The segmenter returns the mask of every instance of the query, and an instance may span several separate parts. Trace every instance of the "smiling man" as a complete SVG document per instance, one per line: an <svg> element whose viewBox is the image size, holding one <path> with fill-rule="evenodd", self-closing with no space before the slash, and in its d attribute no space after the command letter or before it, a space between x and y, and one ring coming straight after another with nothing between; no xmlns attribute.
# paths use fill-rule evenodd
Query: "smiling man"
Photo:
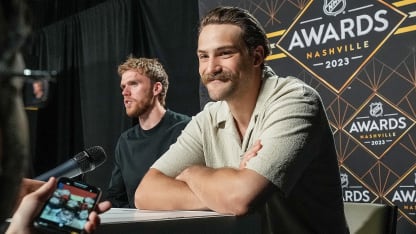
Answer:
<svg viewBox="0 0 416 234"><path fill-rule="evenodd" d="M203 111L194 117L168 151L158 159L143 179L136 191L135 198L136 207L142 209L171 210L199 210L208 209L223 213L242 215L253 212L258 213L261 217L263 233L348 233L344 214L337 157L333 137L320 96L316 91L298 79L291 77L278 77L264 62L270 52L268 41L264 30L256 19L245 10L234 7L219 7L209 12L201 21L198 43L199 72L202 80L214 102L207 104Z"/></svg>

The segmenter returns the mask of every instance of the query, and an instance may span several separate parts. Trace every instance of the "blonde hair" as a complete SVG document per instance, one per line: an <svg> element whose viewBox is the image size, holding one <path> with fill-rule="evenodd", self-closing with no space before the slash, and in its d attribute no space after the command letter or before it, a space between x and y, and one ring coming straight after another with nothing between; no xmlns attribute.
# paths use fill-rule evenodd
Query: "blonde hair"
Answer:
<svg viewBox="0 0 416 234"><path fill-rule="evenodd" d="M129 56L126 61L122 64L118 66L118 73L120 77L127 71L132 70L136 71L143 75L147 76L152 82L152 84L159 82L162 84L162 90L158 97L158 99L163 106L165 106L165 100L169 84L168 76L161 63L159 63L157 59L143 58L136 58L132 56Z"/></svg>

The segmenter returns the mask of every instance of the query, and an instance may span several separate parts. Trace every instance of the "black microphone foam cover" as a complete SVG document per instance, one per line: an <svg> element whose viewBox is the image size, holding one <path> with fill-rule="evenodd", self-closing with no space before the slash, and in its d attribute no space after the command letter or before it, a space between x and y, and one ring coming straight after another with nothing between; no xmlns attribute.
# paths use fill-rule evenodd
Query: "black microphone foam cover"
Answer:
<svg viewBox="0 0 416 234"><path fill-rule="evenodd" d="M88 172L95 169L95 168L99 166L106 161L107 156L104 150L101 146L93 146L81 152L74 157L74 158L82 172L83 173Z"/></svg>

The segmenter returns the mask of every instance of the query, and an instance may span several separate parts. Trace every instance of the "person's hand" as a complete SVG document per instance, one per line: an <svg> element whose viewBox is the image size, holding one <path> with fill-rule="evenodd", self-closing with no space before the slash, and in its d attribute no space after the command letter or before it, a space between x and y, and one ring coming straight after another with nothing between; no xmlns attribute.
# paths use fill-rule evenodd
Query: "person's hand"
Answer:
<svg viewBox="0 0 416 234"><path fill-rule="evenodd" d="M41 210L43 206L47 200L53 193L56 187L57 182L55 178L51 177L47 183L45 183L38 189L36 191L24 196L19 206L13 216L9 227L6 233L34 233L33 220Z"/></svg>
<svg viewBox="0 0 416 234"><path fill-rule="evenodd" d="M100 218L98 214L104 213L105 212L111 208L111 203L108 201L105 201L98 203L95 209L89 216L88 222L85 224L84 228L87 233L91 233L94 232L100 223Z"/></svg>
<svg viewBox="0 0 416 234"><path fill-rule="evenodd" d="M240 163L240 164L239 168L242 169L246 167L248 161L252 158L258 155L257 154L257 153L262 147L260 140L257 140L248 151L245 152Z"/></svg>
<svg viewBox="0 0 416 234"><path fill-rule="evenodd" d="M39 213L48 199L53 193L55 191L57 182L55 178L51 177L48 182L44 183L40 188L24 197L23 198L18 208L14 214L11 221L10 225L6 233L9 234L32 233L36 233L33 223L34 219ZM97 215L104 212L111 208L111 202L105 201L98 204L93 212L89 215L89 219L84 227L86 233L90 233L94 232L97 227L100 223L100 217Z"/></svg>
<svg viewBox="0 0 416 234"><path fill-rule="evenodd" d="M14 213L19 206L21 201L22 201L23 197L35 191L41 187L42 185L46 183L47 182L32 179L24 178L23 178L21 183L20 186L20 191L18 195L13 213Z"/></svg>

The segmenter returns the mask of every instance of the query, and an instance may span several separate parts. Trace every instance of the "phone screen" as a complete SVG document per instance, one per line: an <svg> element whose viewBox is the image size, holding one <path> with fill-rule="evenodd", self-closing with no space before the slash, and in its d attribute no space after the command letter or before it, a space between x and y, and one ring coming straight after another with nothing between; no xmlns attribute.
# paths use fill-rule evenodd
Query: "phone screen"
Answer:
<svg viewBox="0 0 416 234"><path fill-rule="evenodd" d="M82 231L90 213L94 208L96 204L99 200L101 195L100 189L91 185L85 184L87 183L72 180L68 178L60 178L58 182L57 187L53 194L46 203L37 219L35 219L35 227L45 228L51 230L57 230L65 232L80 232Z"/></svg>

